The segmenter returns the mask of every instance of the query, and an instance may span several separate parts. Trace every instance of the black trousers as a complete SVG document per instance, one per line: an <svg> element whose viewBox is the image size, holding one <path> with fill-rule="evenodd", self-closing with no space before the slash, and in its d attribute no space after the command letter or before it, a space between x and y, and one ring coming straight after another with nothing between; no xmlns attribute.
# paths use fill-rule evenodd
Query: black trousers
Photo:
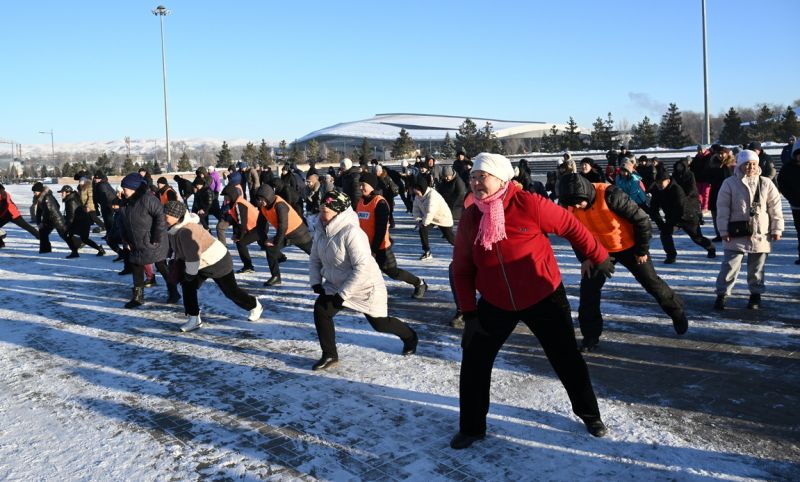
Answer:
<svg viewBox="0 0 800 482"><path fill-rule="evenodd" d="M710 239L707 238L702 235L699 224L684 224L679 226L690 238L693 242L707 250L711 250L714 246ZM666 223L660 229L660 239L664 250L667 255L671 257L677 255L677 251L675 247L673 237L674 225Z"/></svg>
<svg viewBox="0 0 800 482"><path fill-rule="evenodd" d="M490 383L493 364L499 351L519 321L524 322L538 339L548 359L566 390L572 405L572 411L582 419L593 419L601 417L586 364L577 347L565 289L561 284L552 294L534 305L519 311L506 311L492 305L483 299L478 301L478 315L480 326L487 334L476 333L463 350L459 389L460 411L460 432L470 435L483 435L486 431L486 420L490 403Z"/></svg>
<svg viewBox="0 0 800 482"><path fill-rule="evenodd" d="M106 224L104 222L99 216L95 210L92 210L87 212L92 221L96 224L99 228L104 229L106 228Z"/></svg>
<svg viewBox="0 0 800 482"><path fill-rule="evenodd" d="M792 208L791 210L793 222L796 232L798 239L798 258L800 258L800 231L798 227L800 225L799 220L800 222L800 208Z"/></svg>
<svg viewBox="0 0 800 482"><path fill-rule="evenodd" d="M100 209L104 226L107 231L110 231L113 224L113 219L114 213L113 209L110 205L106 206L101 204Z"/></svg>
<svg viewBox="0 0 800 482"><path fill-rule="evenodd" d="M619 263L626 267L643 288L654 298L665 313L673 319L683 315L683 302L679 296L657 275L650 256L644 264L637 264L635 251L631 248L627 250L610 254L615 264ZM601 299L601 292L606 280L605 276L599 274L591 278L582 278L580 285L579 324L582 335L588 339L600 339L603 327L603 320L600 309Z"/></svg>
<svg viewBox="0 0 800 482"><path fill-rule="evenodd" d="M249 252L248 245L259 240L259 233L255 228L243 234L236 243L238 253L243 264L243 268L248 268L252 269L254 268L251 257ZM221 224L224 221L220 221ZM224 231L223 236L224 238Z"/></svg>
<svg viewBox="0 0 800 482"><path fill-rule="evenodd" d="M272 276L280 276L279 261L281 257L281 246L271 245L273 246L266 246L266 253L269 269ZM294 244L306 254L310 254L312 244L312 240L304 243ZM285 238L284 246L289 246L288 238Z"/></svg>
<svg viewBox="0 0 800 482"><path fill-rule="evenodd" d="M143 287L145 279L144 266L129 261L129 267L131 267L134 287ZM166 261L162 260L154 263L157 270L161 275L164 280L168 283L168 273Z"/></svg>
<svg viewBox="0 0 800 482"><path fill-rule="evenodd" d="M224 295L238 306L248 311L252 310L256 305L256 298L250 295L237 285L233 271L231 271L220 277L212 278ZM195 316L199 315L198 291L204 281L209 278L204 274L204 270L200 270L197 277L190 282L181 282L185 314L189 316Z"/></svg>
<svg viewBox="0 0 800 482"><path fill-rule="evenodd" d="M375 259L381 271L391 278L397 280L410 284L416 287L421 283L421 279L409 272L399 268L397 265L396 259L390 247L383 250L378 250L375 254Z"/></svg>
<svg viewBox="0 0 800 482"><path fill-rule="evenodd" d="M419 233L422 245L423 251L426 252L430 251L429 240L429 233L430 225L426 226L421 225L419 228ZM454 245L455 238L454 237L453 228L449 227L437 226L442 233L450 244Z"/></svg>
<svg viewBox="0 0 800 482"><path fill-rule="evenodd" d="M34 237L38 239L39 237L39 231L34 227L25 221L22 216L18 216L15 218L8 218L8 217L0 219L0 228L4 226L9 222L10 222L16 225L30 233ZM4 241L0 238L0 247L5 247Z"/></svg>
<svg viewBox="0 0 800 482"><path fill-rule="evenodd" d="M39 232L39 238L40 244L39 253L49 253L52 251L52 247L49 238L50 233L56 228L50 225L43 225ZM56 229L58 234L66 243L71 251L76 251L80 245L80 241L79 240L68 235L67 230Z"/></svg>
<svg viewBox="0 0 800 482"><path fill-rule="evenodd" d="M68 235L73 236L73 244L72 248L73 252L77 252L80 247L81 243L85 244L99 251L102 249L100 245L90 239L89 234L89 227L88 226L81 228L80 232L76 232L68 231ZM75 242L75 237L79 238L81 242Z"/></svg>
<svg viewBox="0 0 800 482"><path fill-rule="evenodd" d="M333 318L340 310L333 305L332 296L326 295L320 295L317 299L314 306L314 320L323 356L334 357L338 358L335 339L335 330ZM390 333L395 335L404 340L410 339L413 335L413 331L405 323L398 319L390 316L377 318L365 314L366 319L375 330L382 333Z"/></svg>

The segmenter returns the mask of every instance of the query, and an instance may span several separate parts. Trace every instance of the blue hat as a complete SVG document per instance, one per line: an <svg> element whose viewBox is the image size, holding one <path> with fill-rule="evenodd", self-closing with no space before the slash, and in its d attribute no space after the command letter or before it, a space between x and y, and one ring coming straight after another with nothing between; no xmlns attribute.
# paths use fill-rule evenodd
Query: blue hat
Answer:
<svg viewBox="0 0 800 482"><path fill-rule="evenodd" d="M121 183L121 187L130 189L135 190L137 189L145 182L143 177L137 173L131 173L124 177Z"/></svg>
<svg viewBox="0 0 800 482"><path fill-rule="evenodd" d="M238 168L241 169L245 169L249 166L248 165L246 162L242 161L238 163Z"/></svg>

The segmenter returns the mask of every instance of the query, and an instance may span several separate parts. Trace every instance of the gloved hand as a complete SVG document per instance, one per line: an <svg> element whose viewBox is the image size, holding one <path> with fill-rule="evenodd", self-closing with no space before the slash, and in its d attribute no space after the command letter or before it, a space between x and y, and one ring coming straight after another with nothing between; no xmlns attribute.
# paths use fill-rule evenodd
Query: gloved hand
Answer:
<svg viewBox="0 0 800 482"><path fill-rule="evenodd" d="M332 302L335 308L340 309L342 309L344 300L343 299L338 292L336 294L332 296Z"/></svg>
<svg viewBox="0 0 800 482"><path fill-rule="evenodd" d="M599 274L608 278L612 276L615 271L615 267L611 257L609 256L601 263L595 266L595 273L599 273Z"/></svg>
<svg viewBox="0 0 800 482"><path fill-rule="evenodd" d="M197 279L197 274L194 274L184 273L183 280L184 282L189 283L194 283Z"/></svg>
<svg viewBox="0 0 800 482"><path fill-rule="evenodd" d="M467 349L473 338L476 334L484 336L488 336L489 334L482 327L476 311L470 311L462 314L465 325L461 343L462 349Z"/></svg>
<svg viewBox="0 0 800 482"><path fill-rule="evenodd" d="M317 294L322 295L326 294L325 293L323 288L321 284L316 284L312 286L312 291Z"/></svg>

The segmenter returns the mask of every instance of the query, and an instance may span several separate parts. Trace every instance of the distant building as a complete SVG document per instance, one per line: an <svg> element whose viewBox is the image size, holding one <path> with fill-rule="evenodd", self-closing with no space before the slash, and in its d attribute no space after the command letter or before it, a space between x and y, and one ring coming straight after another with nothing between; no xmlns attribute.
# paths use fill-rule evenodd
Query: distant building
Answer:
<svg viewBox="0 0 800 482"><path fill-rule="evenodd" d="M401 129L405 129L412 138L422 147L433 153L440 148L447 133L454 142L459 128L467 117L461 116L395 113L393 114L379 114L369 119L342 123L320 129L304 136L296 141L301 148L305 147L309 141L314 140L331 150L347 153L360 146L365 137L378 152L383 153L389 151L393 142L398 138ZM524 143L526 140L539 139L550 131L554 124L561 133L567 128L566 124L538 121L514 121L473 117L469 117L480 130L487 122L491 123L495 135L502 141L516 139Z"/></svg>

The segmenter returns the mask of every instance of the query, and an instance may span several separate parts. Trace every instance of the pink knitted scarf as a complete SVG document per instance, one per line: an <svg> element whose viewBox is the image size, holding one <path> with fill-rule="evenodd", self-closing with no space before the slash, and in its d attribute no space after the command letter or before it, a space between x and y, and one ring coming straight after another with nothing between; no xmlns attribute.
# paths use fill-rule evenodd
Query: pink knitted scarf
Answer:
<svg viewBox="0 0 800 482"><path fill-rule="evenodd" d="M475 198L474 203L483 214L480 223L475 243L483 246L485 250L490 251L493 244L507 238L505 227L505 220L503 203L503 199L508 190L510 183L507 183L505 186L492 195L482 200Z"/></svg>

